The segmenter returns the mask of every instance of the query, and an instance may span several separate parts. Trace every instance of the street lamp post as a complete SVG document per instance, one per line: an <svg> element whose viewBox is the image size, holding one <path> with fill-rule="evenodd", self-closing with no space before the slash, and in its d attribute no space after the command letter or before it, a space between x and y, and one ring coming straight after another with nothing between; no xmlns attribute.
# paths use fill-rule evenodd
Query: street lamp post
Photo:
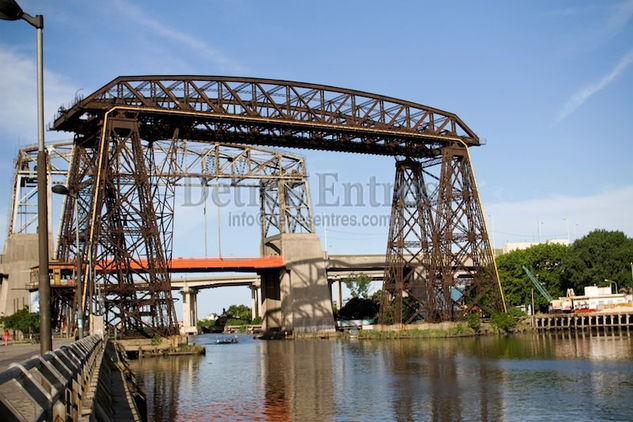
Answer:
<svg viewBox="0 0 633 422"><path fill-rule="evenodd" d="M76 273L76 289L79 300L77 301L78 305L78 337L83 338L83 313L82 280L82 266L80 248L79 223L78 206L78 198L76 193L72 193L66 186L60 184L52 186L52 191L57 194L73 197L74 204L75 226L76 237L75 240L76 244L75 248L76 254L76 262L77 266Z"/></svg>
<svg viewBox="0 0 633 422"><path fill-rule="evenodd" d="M0 19L13 21L23 19L36 28L37 83L38 150L37 161L38 213L39 271L39 301L40 323L40 353L43 354L52 350L51 314L50 289L48 243L47 176L46 172L47 160L44 142L44 114L43 91L43 31L44 21L42 15L32 16L23 12L20 6L13 0L0 0Z"/></svg>

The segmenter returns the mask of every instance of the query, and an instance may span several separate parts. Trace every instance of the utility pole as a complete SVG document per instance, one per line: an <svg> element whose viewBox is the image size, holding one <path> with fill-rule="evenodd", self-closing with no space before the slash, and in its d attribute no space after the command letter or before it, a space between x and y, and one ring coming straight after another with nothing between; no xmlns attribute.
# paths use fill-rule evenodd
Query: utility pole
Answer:
<svg viewBox="0 0 633 422"><path fill-rule="evenodd" d="M36 28L37 91L38 152L37 159L38 222L39 265L38 265L40 329L40 353L43 354L52 350L50 287L48 241L48 209L47 168L48 160L45 148L44 127L43 61L43 32L44 20L42 15L32 16L24 12L14 0L0 0L0 19L7 20L24 20Z"/></svg>

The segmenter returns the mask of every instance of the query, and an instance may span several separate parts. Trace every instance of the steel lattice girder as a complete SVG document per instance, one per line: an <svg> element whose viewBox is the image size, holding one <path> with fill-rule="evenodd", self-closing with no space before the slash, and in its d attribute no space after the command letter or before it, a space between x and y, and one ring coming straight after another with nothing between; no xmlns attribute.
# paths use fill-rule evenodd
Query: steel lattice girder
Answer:
<svg viewBox="0 0 633 422"><path fill-rule="evenodd" d="M274 230L286 232L312 232L312 214L307 185L307 176L304 159L296 155L241 145L212 144L183 139L173 139L147 143L142 146L152 192L152 197L165 251L172 251L174 187L203 186L217 180L228 180L230 186L239 187L282 186L287 198L288 205L285 209L287 223L282 227L275 225L268 235L275 234ZM56 183L65 183L73 195L64 198L60 219L57 253L57 259L66 262L74 261L76 256L75 237L74 200L78 201L80 236L83 240L88 238L89 216L93 191L93 182L97 164L95 150L68 142L47 145L49 154L48 177L57 177ZM20 201L36 162L37 148L28 147L19 151L16 161L12 207L17 212L10 215L10 222L14 220L25 221L29 213L36 213L36 205L24 200ZM75 303L73 310L81 300L85 312L91 306L95 285L86 278L86 295L78 297L68 288L62 301ZM132 178L135 172L119 167L121 185L133 185ZM20 225L20 232L35 233L36 223ZM275 214L261 216L266 226L272 226L265 221L272 219L279 220ZM89 259L84 249L82 259L85 266ZM109 303L120 302L120 298L112 297ZM112 293L112 288L106 286L106 295ZM279 203L279 198L271 197L272 202ZM9 230L9 235L19 232ZM118 322L111 318L111 323ZM95 274L88 276L94 279Z"/></svg>
<svg viewBox="0 0 633 422"><path fill-rule="evenodd" d="M14 164L13 186L11 192L10 208L7 234L20 233L35 233L37 226L37 182L36 177L37 155L37 145L20 149L16 157ZM72 148L72 143L61 143L52 145L48 145L47 170L49 180L55 177L66 179Z"/></svg>
<svg viewBox="0 0 633 422"><path fill-rule="evenodd" d="M267 238L280 233L314 232L313 218L307 181L293 181L263 180L260 186L260 212L262 227L261 237L263 241Z"/></svg>
<svg viewBox="0 0 633 422"><path fill-rule="evenodd" d="M119 77L67 110L62 108L54 124L55 130L75 131L78 143L95 146L101 123L109 113L123 113L136 118L142 139L165 139L178 130L181 136L206 141L284 146L334 151L359 152L444 162L448 157L468 157L467 147L480 145L478 137L454 114L418 104L368 93L313 84L248 78L189 76ZM396 204L395 196L390 235L405 238L388 259L386 277L393 273L394 285L416 298L421 305L417 312L423 312L428 320L453 319L473 306L455 305L452 294L456 286L457 274L452 267L464 267L463 256L472 259L473 270L460 279L467 280L460 297L480 299L485 286L494 285L498 278L492 257L493 277L487 263L475 249L478 237L482 238L492 256L472 173L458 167L453 174L443 170L437 177L436 197L419 189L412 190L414 198L427 196L425 207L431 207L429 211ZM279 208L279 221L272 221L270 227L284 228L283 197L264 206L272 214ZM455 192L460 190L468 211L464 215L461 205L454 208ZM420 178L415 171L400 180L404 187ZM415 265L406 265L405 247L413 252ZM455 241L461 235L469 240L464 246ZM425 277L425 282L404 286L410 280L420 280ZM458 233L462 226L469 226L468 233ZM464 152L459 154L449 152L456 147ZM467 218L468 225L459 224L460 218ZM286 190L278 188L278 195L284 196Z"/></svg>
<svg viewBox="0 0 633 422"><path fill-rule="evenodd" d="M499 280L495 270L493 252L489 241L466 148L448 147L443 149L441 158L422 162L409 159L397 162L393 202L383 289L386 293L381 299L380 319L382 323L402 323L403 311L403 295L415 300L415 309L409 320L420 314L428 321L456 320L478 308L485 308L486 312L502 310L504 306Z"/></svg>
<svg viewBox="0 0 633 422"><path fill-rule="evenodd" d="M153 154L154 167L148 173L160 185L167 180L175 186L195 186L221 179L230 180L229 185L235 187L260 187L260 181L283 181L307 184L307 176L304 158L293 154L249 146L201 142L179 138L173 146L171 140L154 141L145 154ZM35 175L37 146L20 149L16 157L11 196L7 236L16 233L36 233L37 202L32 199L37 195ZM90 179L95 166L93 150L70 142L46 144L49 159L47 173L52 185L59 183L77 189L75 179L82 181L79 192L89 198ZM64 201L59 229L57 260L68 260L75 241L74 235L73 198L69 196ZM82 221L88 208L80 199L80 214ZM78 167L73 168L74 161ZM300 188L305 190L307 185Z"/></svg>
<svg viewBox="0 0 633 422"><path fill-rule="evenodd" d="M147 163L136 120L115 117L105 123L103 138L98 153L98 163L93 185L89 231L86 248L88 260L94 262L108 262L108 271L96 274L94 282L88 273L84 279L80 312L90 293L89 289L96 284L104 285L106 311L105 315L106 325L117 326L123 336L138 335L169 335L177 333L177 322L168 271L168 262L171 258L171 250L166 250L169 246L169 233L161 233L160 214L153 203L151 178L147 171L154 163ZM142 290L135 289L134 283L137 278L148 282L149 288ZM146 259L146 271L140 272L132 271L133 263L138 264Z"/></svg>
<svg viewBox="0 0 633 422"><path fill-rule="evenodd" d="M168 139L176 126L184 138L223 142L255 144L389 155L402 155L416 157L434 155L437 149L458 139L470 146L479 145L479 138L455 114L419 104L394 98L358 91L321 85L265 79L205 76L129 76L117 78L68 109L61 108L53 126L55 130L72 131L80 135L79 142L96 142L95 132L105 112L115 107L130 107L140 114L140 134L145 139Z"/></svg>
<svg viewBox="0 0 633 422"><path fill-rule="evenodd" d="M252 186L253 179L258 178L266 182L284 186L288 184L301 186L307 184L304 161L293 156L252 148L214 145L211 149L208 145L174 139L168 145L157 142L145 144L144 160L148 163L149 185L153 187L155 219L159 224L157 233L151 233L143 239L137 235L144 229L142 221L147 221L148 215L140 219L134 230L129 230L130 223L135 221L133 217L120 215L131 207L120 207L116 201L107 201L118 194L128 201L135 196L128 193L144 183L138 172L140 163L136 160L134 167L118 161L116 167L102 165L102 170L115 167L119 173L116 182L105 196L106 214L111 217L98 226L111 237L104 242L111 247L103 247L104 254L94 256L92 260L101 261L109 257L105 254L118 251L122 256L139 248L141 239L146 243L152 239L159 239L166 256L171 260L171 247L173 211L173 187L182 184L184 178L201 178L205 184L212 178L229 178L234 186ZM164 288L157 287L164 282L154 280L161 275L151 271L151 265L136 273L130 270L132 260L116 263L114 258L111 264L119 270L112 275L96 274L96 285L104 286L106 313L106 323L110 325L120 324L129 331L149 330L158 325L149 310L161 305L168 307L171 299L166 297L163 302L155 303L156 296L166 295ZM135 156L125 151L135 144L127 139L119 139L114 143L125 156ZM138 266L142 257L150 257L156 254L147 250L134 255ZM306 206L310 206L306 187L302 201ZM128 228L127 232L117 225L121 219ZM120 281L114 285L107 278ZM146 305L146 309L137 311L142 305ZM143 328L139 322L147 321ZM157 250L157 242L151 250ZM88 259L94 254L89 251ZM299 230L290 226L291 231ZM87 282L88 287L95 284ZM142 287L143 283L151 288Z"/></svg>

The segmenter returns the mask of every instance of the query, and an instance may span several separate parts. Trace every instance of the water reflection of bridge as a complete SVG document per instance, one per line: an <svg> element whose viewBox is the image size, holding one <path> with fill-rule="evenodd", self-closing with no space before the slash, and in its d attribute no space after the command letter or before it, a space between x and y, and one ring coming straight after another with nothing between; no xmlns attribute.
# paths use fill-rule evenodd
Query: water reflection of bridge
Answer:
<svg viewBox="0 0 633 422"><path fill-rule="evenodd" d="M179 419L208 418L244 420L451 420L475 419L485 421L503 420L508 417L504 399L504 387L509 381L496 360L499 356L493 353L478 359L477 340L415 340L380 342L365 341L361 342L309 340L256 342L244 336L239 345L226 347L214 345L214 336L204 335L197 340L207 344L207 355L203 357L181 357L169 359L144 359L133 364L133 368L145 382L150 400L157 407L149 410L153 420L165 420L167 416ZM501 355L509 353L503 340L495 340L499 345L486 345L484 354L496 347Z"/></svg>

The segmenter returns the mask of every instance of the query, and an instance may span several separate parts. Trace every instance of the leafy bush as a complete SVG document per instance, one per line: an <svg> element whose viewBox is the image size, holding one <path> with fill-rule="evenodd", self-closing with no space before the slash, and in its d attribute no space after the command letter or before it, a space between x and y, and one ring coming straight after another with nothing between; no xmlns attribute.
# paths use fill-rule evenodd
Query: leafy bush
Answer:
<svg viewBox="0 0 633 422"><path fill-rule="evenodd" d="M481 326L480 322L480 318L478 313L472 313L466 316L466 321L469 327L475 332L479 332Z"/></svg>
<svg viewBox="0 0 633 422"><path fill-rule="evenodd" d="M341 319L353 320L358 319L373 319L377 315L379 306L376 303L369 299L355 297L349 300L343 308L341 308L338 314Z"/></svg>
<svg viewBox="0 0 633 422"><path fill-rule="evenodd" d="M493 313L490 322L497 330L507 333L511 332L515 328L517 324L516 318L508 313Z"/></svg>
<svg viewBox="0 0 633 422"><path fill-rule="evenodd" d="M371 281L371 277L363 273L361 273L346 278L343 280L346 286L350 291L351 296L354 298L359 298L368 299L368 292Z"/></svg>
<svg viewBox="0 0 633 422"><path fill-rule="evenodd" d="M230 318L226 320L226 325L233 326L246 325L250 325L251 321L250 320L246 320L234 318Z"/></svg>
<svg viewBox="0 0 633 422"><path fill-rule="evenodd" d="M5 328L20 331L24 334L33 333L39 333L39 318L38 314L30 313L26 307L23 309L18 311L11 315L0 318L0 322L4 324Z"/></svg>
<svg viewBox="0 0 633 422"><path fill-rule="evenodd" d="M529 316L526 313L517 307L513 306L508 308L508 314L516 318Z"/></svg>
<svg viewBox="0 0 633 422"><path fill-rule="evenodd" d="M251 313L251 308L245 305L232 305L228 308L227 312L230 316L230 318L237 319L241 320L246 323L250 323L252 314ZM232 323L228 325L233 325Z"/></svg>

